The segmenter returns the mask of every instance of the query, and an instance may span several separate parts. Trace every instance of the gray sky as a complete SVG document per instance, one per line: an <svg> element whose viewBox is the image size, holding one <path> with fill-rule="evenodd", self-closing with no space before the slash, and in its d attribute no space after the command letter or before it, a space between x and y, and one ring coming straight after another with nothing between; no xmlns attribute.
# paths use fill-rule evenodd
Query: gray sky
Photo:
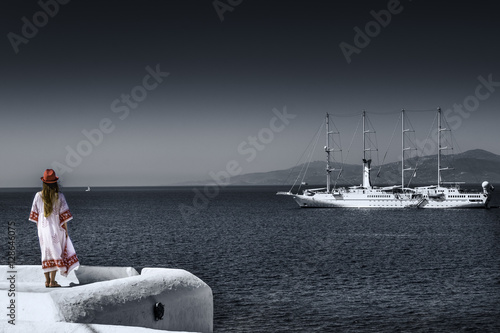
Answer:
<svg viewBox="0 0 500 333"><path fill-rule="evenodd" d="M3 40L0 44L0 113L0 187L39 186L43 170L57 165L64 186L88 186L164 185L209 178L209 173L225 170L229 161L236 161L238 173L260 172L293 167L322 122L325 113L356 115L363 110L390 115L369 114L375 129L382 159L399 116L396 112L401 109L426 110L440 106L446 112L462 151L479 148L500 154L498 127L500 95L500 84L486 87L485 81L500 82L500 46L497 41L500 24L493 3L485 1L450 6L429 1L357 1L333 3L324 1L245 1L219 15L212 1L166 1L119 2L73 1L59 6L57 13L44 16L37 1L9 1L1 4ZM434 112L408 113L420 141L425 139L434 118ZM342 146L347 151L358 117L332 117L342 134ZM360 163L361 154L359 138L354 141L347 163ZM399 159L399 139L397 135L386 161ZM365 33L368 24L369 43L356 35L355 26ZM385 27L375 21L373 13L390 13L390 18L379 14ZM460 111L453 105L466 103L471 111ZM284 106L290 116L283 121L275 113L283 114ZM26 23L33 24L34 20L39 26L35 34ZM352 50L349 64L342 50ZM92 132L93 143L82 131ZM324 158L320 148L314 159ZM254 145L249 137L258 137Z"/></svg>

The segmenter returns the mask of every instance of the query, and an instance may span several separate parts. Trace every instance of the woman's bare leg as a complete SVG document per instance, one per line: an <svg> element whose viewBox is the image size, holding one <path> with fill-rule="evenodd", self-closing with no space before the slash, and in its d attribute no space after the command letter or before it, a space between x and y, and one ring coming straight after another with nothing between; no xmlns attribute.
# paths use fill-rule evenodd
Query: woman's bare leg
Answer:
<svg viewBox="0 0 500 333"><path fill-rule="evenodd" d="M46 287L50 285L50 277L49 273L50 274L49 272L46 272L44 273L46 282L45 283Z"/></svg>
<svg viewBox="0 0 500 333"><path fill-rule="evenodd" d="M51 271L50 274L50 285L52 286L56 284L55 278L57 271L55 270L53 271Z"/></svg>

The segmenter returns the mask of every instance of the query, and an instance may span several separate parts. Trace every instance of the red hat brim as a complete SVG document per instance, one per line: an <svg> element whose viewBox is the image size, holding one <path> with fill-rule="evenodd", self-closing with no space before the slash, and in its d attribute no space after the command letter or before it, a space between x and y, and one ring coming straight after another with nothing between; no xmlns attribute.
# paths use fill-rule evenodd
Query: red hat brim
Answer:
<svg viewBox="0 0 500 333"><path fill-rule="evenodd" d="M59 177L55 177L55 180L45 180L42 176L41 179L44 183L56 183L58 181Z"/></svg>

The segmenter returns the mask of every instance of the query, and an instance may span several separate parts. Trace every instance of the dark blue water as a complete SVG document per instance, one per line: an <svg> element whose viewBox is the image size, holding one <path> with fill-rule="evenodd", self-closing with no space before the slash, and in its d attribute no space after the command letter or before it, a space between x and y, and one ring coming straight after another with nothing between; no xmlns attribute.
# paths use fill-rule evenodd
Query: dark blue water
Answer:
<svg viewBox="0 0 500 333"><path fill-rule="evenodd" d="M235 187L222 189L204 209L199 209L188 219L183 219L179 210L179 204L191 205L195 194L191 188L103 189L86 192L81 189L65 189L65 195L75 219L69 223L70 234L82 265L132 266L139 270L144 267L169 267L186 269L201 278L212 288L214 295L214 328L216 332L378 332L387 331L500 332L500 209L480 210L424 210L300 209L289 197L275 196L278 187ZM41 264L35 225L27 220L35 190L23 191L0 191L1 222L4 226L0 250L5 254L7 238L7 221L16 221L18 264ZM500 201L498 193L492 204L498 205ZM1 265L7 262L3 255Z"/></svg>

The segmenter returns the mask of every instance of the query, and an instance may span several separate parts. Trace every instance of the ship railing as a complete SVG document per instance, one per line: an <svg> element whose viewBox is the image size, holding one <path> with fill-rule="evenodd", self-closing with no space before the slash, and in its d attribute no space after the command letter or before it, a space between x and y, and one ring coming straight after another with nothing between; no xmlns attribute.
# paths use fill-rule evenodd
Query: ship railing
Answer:
<svg viewBox="0 0 500 333"><path fill-rule="evenodd" d="M314 192L318 193L319 192L326 192L327 190L327 189L325 186L324 188L320 188L308 189L304 191Z"/></svg>

